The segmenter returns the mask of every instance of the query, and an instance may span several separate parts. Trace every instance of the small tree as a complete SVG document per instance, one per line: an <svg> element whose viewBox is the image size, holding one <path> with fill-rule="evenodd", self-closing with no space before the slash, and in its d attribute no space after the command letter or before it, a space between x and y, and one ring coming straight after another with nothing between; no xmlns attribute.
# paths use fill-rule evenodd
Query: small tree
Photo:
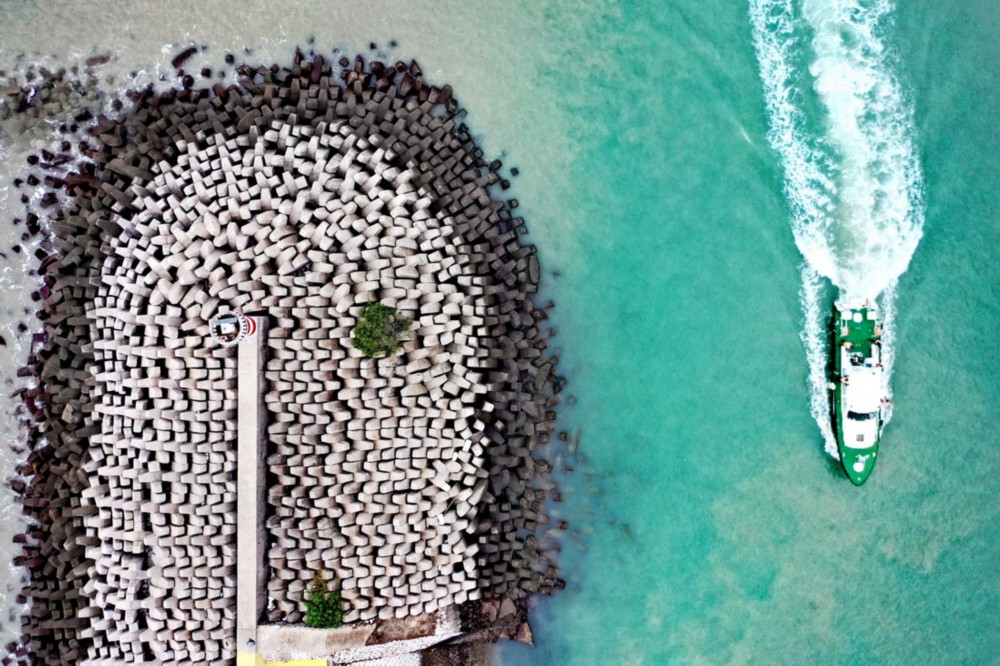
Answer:
<svg viewBox="0 0 1000 666"><path fill-rule="evenodd" d="M398 335L409 330L412 324L410 320L402 316L394 309L379 303L371 302L362 309L360 318L353 331L353 337L352 344L367 357L371 358L393 355L399 348Z"/></svg>
<svg viewBox="0 0 1000 666"><path fill-rule="evenodd" d="M331 581L327 581L323 571L319 570L314 574L308 590L308 597L305 601L306 610L305 623L308 627L325 629L330 628L337 628L341 626L343 618L343 612L341 606L341 596L339 590L331 589Z"/></svg>

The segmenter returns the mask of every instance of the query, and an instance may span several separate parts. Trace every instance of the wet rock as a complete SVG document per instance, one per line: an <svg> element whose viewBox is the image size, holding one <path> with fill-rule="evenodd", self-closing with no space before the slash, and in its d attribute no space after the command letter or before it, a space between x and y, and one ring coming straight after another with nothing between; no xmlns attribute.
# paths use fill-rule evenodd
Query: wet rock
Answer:
<svg viewBox="0 0 1000 666"><path fill-rule="evenodd" d="M174 57L171 61L172 67L176 69L182 67L198 51L198 47L192 46L183 50Z"/></svg>

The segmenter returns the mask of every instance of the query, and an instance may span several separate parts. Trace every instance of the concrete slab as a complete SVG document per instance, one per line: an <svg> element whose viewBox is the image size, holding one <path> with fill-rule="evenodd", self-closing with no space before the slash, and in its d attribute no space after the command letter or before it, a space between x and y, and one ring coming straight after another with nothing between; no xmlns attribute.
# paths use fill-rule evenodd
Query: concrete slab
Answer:
<svg viewBox="0 0 1000 666"><path fill-rule="evenodd" d="M256 653L257 625L265 610L267 595L266 569L264 563L266 545L265 516L265 489L266 417L263 387L264 355L267 330L267 317L256 317L257 332L240 343L238 349L237 470L237 583L236 645L239 655Z"/></svg>
<svg viewBox="0 0 1000 666"><path fill-rule="evenodd" d="M257 628L257 649L267 662L322 658L328 658L337 651L365 646L375 630L375 624L366 624L336 629L314 629L301 626L277 625L262 625Z"/></svg>

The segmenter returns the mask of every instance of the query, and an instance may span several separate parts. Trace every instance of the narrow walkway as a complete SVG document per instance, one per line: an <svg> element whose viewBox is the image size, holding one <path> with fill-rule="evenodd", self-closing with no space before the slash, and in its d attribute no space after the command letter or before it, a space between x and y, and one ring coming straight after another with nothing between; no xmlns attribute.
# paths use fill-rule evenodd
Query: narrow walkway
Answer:
<svg viewBox="0 0 1000 666"><path fill-rule="evenodd" d="M264 459L266 448L266 415L262 387L267 317L257 317L257 332L239 344L238 355L237 528L236 570L237 580L236 645L239 664L256 662L257 625L266 605L266 571L263 565L266 543L264 504Z"/></svg>

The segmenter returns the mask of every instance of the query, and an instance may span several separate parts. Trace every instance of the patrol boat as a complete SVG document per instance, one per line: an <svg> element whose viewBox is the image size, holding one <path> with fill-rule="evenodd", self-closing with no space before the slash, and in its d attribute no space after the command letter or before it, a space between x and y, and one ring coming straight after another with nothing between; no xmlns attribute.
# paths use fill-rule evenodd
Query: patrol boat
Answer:
<svg viewBox="0 0 1000 666"><path fill-rule="evenodd" d="M834 375L832 384L833 422L842 466L848 478L856 485L862 485L874 469L887 405L884 389L881 340L882 329L878 319L878 308L872 300L845 300L834 305L833 324L833 339Z"/></svg>

